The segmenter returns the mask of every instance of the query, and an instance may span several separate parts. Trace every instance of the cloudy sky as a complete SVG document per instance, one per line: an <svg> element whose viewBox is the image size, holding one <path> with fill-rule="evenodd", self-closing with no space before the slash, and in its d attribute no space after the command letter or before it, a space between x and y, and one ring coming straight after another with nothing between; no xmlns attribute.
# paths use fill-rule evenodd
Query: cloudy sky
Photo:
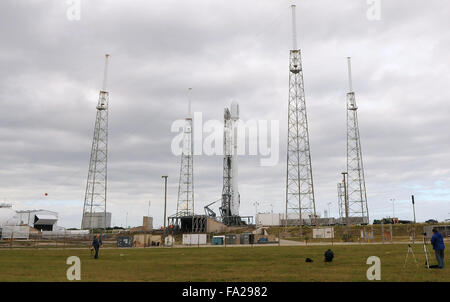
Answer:
<svg viewBox="0 0 450 302"><path fill-rule="evenodd" d="M177 134L171 132L171 124L187 114L187 87L192 87L192 110L203 114L203 120L222 120L224 107L233 99L239 102L242 120L275 120L280 122L279 162L273 166L261 167L259 155L240 157L241 215L255 215L255 201L260 202L259 212L283 212L285 193L288 77L288 61L291 44L290 4L297 4L298 45L303 51L304 76L317 210L321 213L330 207L332 217L337 215L337 184L346 162L346 95L348 91L346 57L352 56L354 90L359 108L359 122L371 220L393 215L392 198L396 217L412 220L411 194L415 195L418 220L450 218L450 92L449 88L450 2L440 0L381 0L380 20L374 20L366 0L305 0L301 1L245 0L81 1L80 20L70 20L72 4L58 0L2 0L0 5L0 201L13 203L14 209L47 209L59 212L61 226L76 227L80 225L98 93L101 86L105 53L111 54L109 82L110 98L108 184L108 205L114 225L141 225L143 216L150 212L156 227L163 223L163 175L169 175L168 214L175 213L180 159L171 152L171 141ZM198 213L203 213L203 206L219 198L222 190L222 156L195 156L195 206Z"/></svg>

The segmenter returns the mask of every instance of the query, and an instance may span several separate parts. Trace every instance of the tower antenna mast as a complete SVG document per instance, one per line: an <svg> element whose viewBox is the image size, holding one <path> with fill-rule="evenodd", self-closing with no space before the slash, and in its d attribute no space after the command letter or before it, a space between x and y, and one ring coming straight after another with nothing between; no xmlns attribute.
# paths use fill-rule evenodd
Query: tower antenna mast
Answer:
<svg viewBox="0 0 450 302"><path fill-rule="evenodd" d="M355 94L353 91L352 83L351 58L347 57L349 85L349 91L347 94L347 176L347 196L349 223L365 224L369 224L369 212L368 207L364 173L359 127L357 111L358 108L356 103Z"/></svg>
<svg viewBox="0 0 450 302"><path fill-rule="evenodd" d="M188 88L188 113L185 119L182 150L180 168L179 182L178 193L177 210L174 217L179 218L194 215L194 184L193 161L193 121L191 111L191 94L192 88ZM180 219L177 219L177 223L179 223Z"/></svg>
<svg viewBox="0 0 450 302"><path fill-rule="evenodd" d="M91 150L88 174L85 195L82 219L81 225L81 229L90 229L101 228L105 229L110 226L111 216L107 216L106 208L107 194L107 164L108 142L108 119L109 93L107 90L107 77L109 54L105 54L105 61L103 83L99 94L93 139Z"/></svg>
<svg viewBox="0 0 450 302"><path fill-rule="evenodd" d="M300 229L300 233L302 233L301 228L305 221L304 216L307 216L309 224L317 224L311 158L310 152L309 135L303 77L303 73L301 55L301 50L297 49L296 30L296 20L295 5L291 5L292 13L293 48L290 52L289 77L288 119L287 158L286 191L286 204L285 227L287 229L288 221L295 214L294 218L298 218Z"/></svg>

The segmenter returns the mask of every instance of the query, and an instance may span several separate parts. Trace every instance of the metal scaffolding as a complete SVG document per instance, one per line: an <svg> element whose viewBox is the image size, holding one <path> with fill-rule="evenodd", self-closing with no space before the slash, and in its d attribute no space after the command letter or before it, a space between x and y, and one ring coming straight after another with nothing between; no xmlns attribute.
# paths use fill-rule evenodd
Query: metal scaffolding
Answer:
<svg viewBox="0 0 450 302"><path fill-rule="evenodd" d="M175 216L179 217L192 216L194 215L194 183L193 176L194 178L193 169L193 121L191 113L191 101L189 96L188 114L185 121L181 159L178 194L177 209ZM190 87L188 91L192 91Z"/></svg>
<svg viewBox="0 0 450 302"><path fill-rule="evenodd" d="M309 139L309 134L307 118L301 57L301 51L297 48L296 37L295 14L295 5L292 5L293 43L293 50L290 51L289 80L288 122L287 157L286 196L286 221L285 226L287 226L287 221L291 219L293 215L298 216L299 225L303 225L305 218L311 223L316 223L316 212L310 150Z"/></svg>
<svg viewBox="0 0 450 302"><path fill-rule="evenodd" d="M93 140L91 150L89 167L81 225L81 229L93 229L95 224L93 220L95 216L103 215L103 228L106 228L107 222L106 216L107 184L107 161L108 139L108 116L109 94L106 90L107 78L107 72L109 55L107 54L105 58L104 78L102 88L99 94L99 99L96 109L97 109Z"/></svg>
<svg viewBox="0 0 450 302"><path fill-rule="evenodd" d="M369 215L366 190L362 155L359 128L358 121L357 108L355 97L352 86L351 65L351 58L348 57L349 93L347 93L347 168L348 178L347 185L348 213L350 221L356 224L369 224Z"/></svg>

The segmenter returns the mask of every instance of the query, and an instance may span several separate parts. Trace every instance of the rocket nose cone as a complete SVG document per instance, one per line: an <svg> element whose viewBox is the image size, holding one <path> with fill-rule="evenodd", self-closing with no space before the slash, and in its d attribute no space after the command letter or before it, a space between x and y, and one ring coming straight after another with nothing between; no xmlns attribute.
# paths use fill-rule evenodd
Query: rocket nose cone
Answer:
<svg viewBox="0 0 450 302"><path fill-rule="evenodd" d="M235 101L233 100L231 103L230 110L231 108L230 112L231 110L231 115L232 119L239 119L239 104Z"/></svg>

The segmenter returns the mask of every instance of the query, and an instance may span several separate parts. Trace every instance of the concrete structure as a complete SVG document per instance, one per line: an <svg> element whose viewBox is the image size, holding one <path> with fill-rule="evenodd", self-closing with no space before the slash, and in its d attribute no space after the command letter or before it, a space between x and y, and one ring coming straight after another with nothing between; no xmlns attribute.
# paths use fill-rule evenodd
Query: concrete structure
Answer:
<svg viewBox="0 0 450 302"><path fill-rule="evenodd" d="M92 212L94 213L85 212L84 215L82 229L97 229L110 228L111 226L111 213L109 212Z"/></svg>
<svg viewBox="0 0 450 302"><path fill-rule="evenodd" d="M259 226L299 226L299 221L297 213L288 213L288 218L286 222L284 213L258 213L256 217L256 225ZM316 219L312 217L302 217L302 225L333 225L337 224L337 220L333 217L327 218L322 218L318 215Z"/></svg>
<svg viewBox="0 0 450 302"><path fill-rule="evenodd" d="M137 234L133 236L133 243L134 247L143 247L156 246L160 246L161 244L161 236L159 235L145 234Z"/></svg>
<svg viewBox="0 0 450 302"><path fill-rule="evenodd" d="M285 215L286 214L274 213L258 213L256 217L256 225L259 226L280 226L281 224L281 220L283 220Z"/></svg>
<svg viewBox="0 0 450 302"><path fill-rule="evenodd" d="M317 239L324 238L329 239L334 238L334 228L332 227L328 228L314 228L313 231L313 239Z"/></svg>
<svg viewBox="0 0 450 302"><path fill-rule="evenodd" d="M182 240L182 244L185 245L206 245L207 241L207 234L183 234Z"/></svg>
<svg viewBox="0 0 450 302"><path fill-rule="evenodd" d="M39 209L41 210L31 210L17 211L18 223L20 225L27 225L41 231L51 231L56 230L56 227L58 219L58 215L56 212L45 210Z"/></svg>
<svg viewBox="0 0 450 302"><path fill-rule="evenodd" d="M146 231L152 231L153 229L153 217L145 216L143 216L143 230Z"/></svg>

